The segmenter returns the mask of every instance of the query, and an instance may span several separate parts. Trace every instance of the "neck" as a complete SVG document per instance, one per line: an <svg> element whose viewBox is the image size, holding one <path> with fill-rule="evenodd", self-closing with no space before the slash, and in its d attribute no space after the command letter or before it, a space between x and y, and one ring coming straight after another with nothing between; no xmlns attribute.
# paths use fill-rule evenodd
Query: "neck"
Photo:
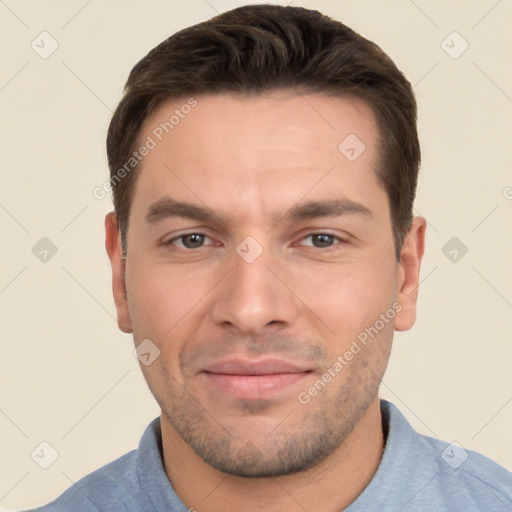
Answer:
<svg viewBox="0 0 512 512"><path fill-rule="evenodd" d="M251 511L260 510L271 512L315 510L321 512L339 512L355 500L368 484L376 472L382 456L384 445L379 399L376 397L351 433L338 448L318 465L304 472L273 478L244 478L226 474L205 463L182 439L162 413L161 418L163 451L166 471L176 493L189 509L201 512L223 512L227 510Z"/></svg>

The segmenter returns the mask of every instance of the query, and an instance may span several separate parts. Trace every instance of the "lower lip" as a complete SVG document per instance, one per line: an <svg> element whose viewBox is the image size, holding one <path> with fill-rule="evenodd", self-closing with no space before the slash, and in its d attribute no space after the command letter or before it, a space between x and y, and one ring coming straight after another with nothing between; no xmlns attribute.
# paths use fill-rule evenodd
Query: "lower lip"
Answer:
<svg viewBox="0 0 512 512"><path fill-rule="evenodd" d="M203 372L209 383L223 392L235 398L246 399L264 399L283 391L304 380L311 372L290 373L255 375L242 375L220 374Z"/></svg>

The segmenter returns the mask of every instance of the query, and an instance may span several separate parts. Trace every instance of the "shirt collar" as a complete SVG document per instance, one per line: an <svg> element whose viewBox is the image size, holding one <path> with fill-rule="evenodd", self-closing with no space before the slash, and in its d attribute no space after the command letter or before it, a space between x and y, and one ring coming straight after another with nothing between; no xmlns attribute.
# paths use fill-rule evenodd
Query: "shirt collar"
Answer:
<svg viewBox="0 0 512 512"><path fill-rule="evenodd" d="M413 500L423 486L440 471L432 459L430 451L426 450L422 438L412 427L396 406L385 400L380 400L383 429L386 443L383 455L376 472L370 482L353 503L346 508L344 512L375 511L383 512L389 510L400 510ZM428 476L427 480L414 478L416 475Z"/></svg>
<svg viewBox="0 0 512 512"><path fill-rule="evenodd" d="M189 509L185 506L175 492L168 478L165 468L163 455L160 417L156 417L147 427L141 439L139 446L137 460L137 475L144 492L156 511L166 510L174 512L188 512Z"/></svg>

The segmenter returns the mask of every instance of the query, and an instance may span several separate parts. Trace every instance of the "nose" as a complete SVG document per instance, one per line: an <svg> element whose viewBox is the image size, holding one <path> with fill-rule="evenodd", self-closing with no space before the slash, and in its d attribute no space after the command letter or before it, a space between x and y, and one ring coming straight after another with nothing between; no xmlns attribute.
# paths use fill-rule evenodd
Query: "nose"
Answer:
<svg viewBox="0 0 512 512"><path fill-rule="evenodd" d="M264 250L254 261L248 262L236 252L231 256L231 269L218 285L211 309L212 320L222 327L236 330L244 334L257 334L266 328L283 329L291 325L297 316L298 312L298 299L291 289L289 280L280 269L281 267L275 259L270 256L270 252Z"/></svg>

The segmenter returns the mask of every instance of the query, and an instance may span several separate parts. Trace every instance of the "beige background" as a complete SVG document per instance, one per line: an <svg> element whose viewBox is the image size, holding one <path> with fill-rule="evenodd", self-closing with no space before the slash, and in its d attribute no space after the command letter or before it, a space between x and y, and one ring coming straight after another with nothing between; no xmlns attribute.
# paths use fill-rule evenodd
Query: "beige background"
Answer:
<svg viewBox="0 0 512 512"><path fill-rule="evenodd" d="M110 199L96 200L91 191L109 179L104 148L106 128L131 67L155 45L179 29L246 2L222 0L158 1L84 1L39 2L0 0L0 43L1 167L0 212L1 234L0 268L1 346L0 369L0 509L17 510L49 501L86 474L136 447L144 428L159 412L132 353L132 338L117 330L110 280L110 268L104 248L103 217L111 207ZM512 271L512 177L511 173L512 109L511 34L512 3L506 0L452 1L296 1L292 3L316 8L339 19L384 47L414 85L418 100L423 160L416 210L430 222L419 293L418 320L412 331L397 334L390 366L382 387L382 395L396 403L418 431L479 451L512 470ZM48 31L60 46L49 58L43 60L30 46L42 31ZM30 456L43 440L51 444L60 457L45 471ZM441 42L456 30L470 46L456 60L446 53ZM32 252L33 245L47 236L59 250L44 264ZM441 250L455 236L469 251L454 263ZM452 35L447 41L452 54L462 48L463 41Z"/></svg>

